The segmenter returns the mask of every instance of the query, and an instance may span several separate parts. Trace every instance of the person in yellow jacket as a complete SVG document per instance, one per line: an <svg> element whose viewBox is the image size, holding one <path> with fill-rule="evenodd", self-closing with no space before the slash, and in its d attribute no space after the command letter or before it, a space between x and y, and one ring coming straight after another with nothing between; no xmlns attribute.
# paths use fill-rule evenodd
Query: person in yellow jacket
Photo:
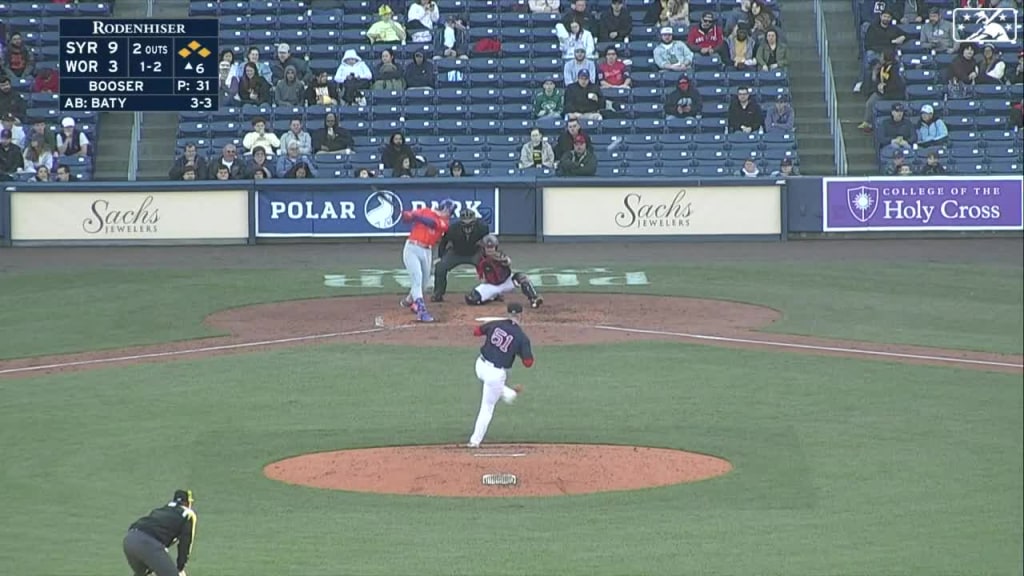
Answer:
<svg viewBox="0 0 1024 576"><path fill-rule="evenodd" d="M380 19L371 26L366 33L367 38L373 43L383 42L386 43L404 43L406 39L407 35L405 28L393 19L393 12L389 5L384 4L378 10L378 14Z"/></svg>

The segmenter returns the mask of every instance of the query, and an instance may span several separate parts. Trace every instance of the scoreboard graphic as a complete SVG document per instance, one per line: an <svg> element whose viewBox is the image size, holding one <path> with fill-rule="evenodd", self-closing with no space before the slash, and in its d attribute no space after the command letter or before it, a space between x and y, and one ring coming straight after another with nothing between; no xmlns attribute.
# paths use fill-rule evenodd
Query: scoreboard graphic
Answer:
<svg viewBox="0 0 1024 576"><path fill-rule="evenodd" d="M82 110L135 112L142 111L216 111L218 107L218 46L219 24L217 19L162 20L156 19L103 19L69 18L60 20L60 111L65 112Z"/></svg>

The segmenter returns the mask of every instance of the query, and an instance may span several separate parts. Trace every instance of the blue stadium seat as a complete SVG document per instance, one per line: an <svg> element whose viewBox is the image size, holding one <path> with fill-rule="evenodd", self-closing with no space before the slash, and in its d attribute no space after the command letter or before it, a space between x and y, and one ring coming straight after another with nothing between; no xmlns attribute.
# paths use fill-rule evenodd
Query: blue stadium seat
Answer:
<svg viewBox="0 0 1024 576"><path fill-rule="evenodd" d="M991 143L987 143L985 150L985 155L991 160L997 159L1001 161L1012 160L1021 160L1021 148L1011 145L994 145Z"/></svg>
<svg viewBox="0 0 1024 576"><path fill-rule="evenodd" d="M1018 159L1013 161L1007 161L1000 159L993 159L989 164L989 174L1008 174L1017 175L1021 174L1024 163Z"/></svg>

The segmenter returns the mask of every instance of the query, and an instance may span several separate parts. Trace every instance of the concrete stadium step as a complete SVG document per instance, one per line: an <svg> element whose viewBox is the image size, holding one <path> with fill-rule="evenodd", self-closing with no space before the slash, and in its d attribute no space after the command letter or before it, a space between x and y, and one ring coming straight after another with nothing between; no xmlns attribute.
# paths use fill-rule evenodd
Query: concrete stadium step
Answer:
<svg viewBox="0 0 1024 576"><path fill-rule="evenodd" d="M852 93L853 85L859 80L861 67L857 37L857 26L849 4L845 2L825 2L826 22L830 44L830 52L832 67L835 78L840 118L846 145L849 174L855 176L877 174L878 168L873 138L857 129L864 116L865 95Z"/></svg>
<svg viewBox="0 0 1024 576"><path fill-rule="evenodd" d="M140 128L140 135L137 178L141 180L154 180L167 179L169 168L174 159L175 135L178 124L178 113L147 112L142 114L142 124Z"/></svg>
<svg viewBox="0 0 1024 576"><path fill-rule="evenodd" d="M134 114L123 112L107 112L100 114L97 137L98 148L99 154L94 158L93 179L102 181L123 180L127 179L129 159L131 147L131 137Z"/></svg>

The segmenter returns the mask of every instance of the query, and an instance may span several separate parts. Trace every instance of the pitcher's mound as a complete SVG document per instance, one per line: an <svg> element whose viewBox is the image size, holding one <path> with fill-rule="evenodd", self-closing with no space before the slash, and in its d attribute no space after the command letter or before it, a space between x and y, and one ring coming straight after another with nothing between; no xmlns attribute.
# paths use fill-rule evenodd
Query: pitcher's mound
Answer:
<svg viewBox="0 0 1024 576"><path fill-rule="evenodd" d="M725 474L733 468L729 462L717 457L671 449L610 445L554 444L498 444L472 449L455 446L415 446L372 448L307 454L272 463L264 468L266 477L286 483L326 489L393 494L456 497L507 497L552 496L633 490L699 481Z"/></svg>

